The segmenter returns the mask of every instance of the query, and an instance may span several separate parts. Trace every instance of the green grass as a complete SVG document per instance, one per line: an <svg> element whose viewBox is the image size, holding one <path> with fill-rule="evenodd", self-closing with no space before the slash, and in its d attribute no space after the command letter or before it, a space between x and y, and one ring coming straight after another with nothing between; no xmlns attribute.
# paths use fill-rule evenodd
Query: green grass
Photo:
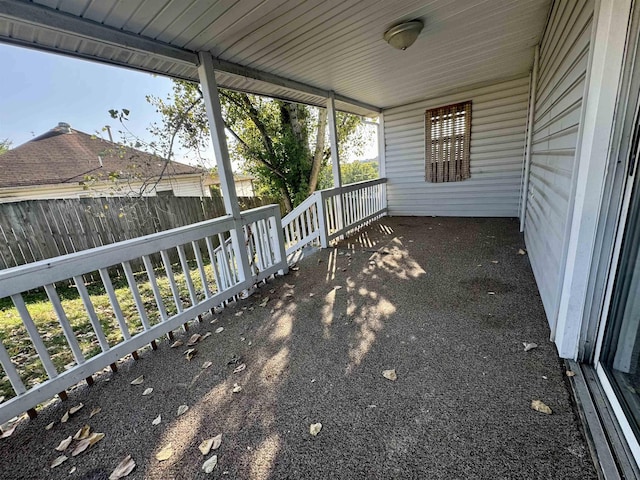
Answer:
<svg viewBox="0 0 640 480"><path fill-rule="evenodd" d="M47 375L28 335L17 310L9 298L0 299L0 340L7 350L25 385L29 388L46 380ZM76 364L51 303L43 289L22 294L25 302L58 372L62 372ZM79 294L74 285L58 284L56 289L85 358L90 358L102 352ZM104 333L110 346L114 346L123 340L117 321L102 282L98 281L86 285ZM115 292L132 336L142 331L143 326L127 281L123 276L111 276ZM160 315L146 273L137 273L135 277L150 324L154 325L160 322ZM156 276L167 312L171 316L177 312L168 280L163 270L156 270ZM174 276L185 308L191 305L184 273L176 270ZM204 298L201 277L193 261L189 266L198 299ZM0 396L11 398L14 392L4 371L0 368ZM205 269L211 290L215 290L211 268L208 264Z"/></svg>

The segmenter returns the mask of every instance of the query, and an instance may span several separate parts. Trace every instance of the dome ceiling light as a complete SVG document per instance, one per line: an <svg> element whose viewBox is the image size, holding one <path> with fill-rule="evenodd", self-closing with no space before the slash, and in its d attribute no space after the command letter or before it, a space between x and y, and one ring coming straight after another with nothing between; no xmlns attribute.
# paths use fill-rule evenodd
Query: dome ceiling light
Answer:
<svg viewBox="0 0 640 480"><path fill-rule="evenodd" d="M415 42L424 25L422 21L418 20L412 20L392 27L385 32L384 36L384 40L396 49L405 50Z"/></svg>

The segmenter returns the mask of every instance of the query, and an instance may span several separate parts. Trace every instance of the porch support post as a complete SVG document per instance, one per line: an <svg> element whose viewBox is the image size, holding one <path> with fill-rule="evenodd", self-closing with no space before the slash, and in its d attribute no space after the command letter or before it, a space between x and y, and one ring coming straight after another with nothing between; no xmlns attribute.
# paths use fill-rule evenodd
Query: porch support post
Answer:
<svg viewBox="0 0 640 480"><path fill-rule="evenodd" d="M384 113L380 113L378 119L377 129L378 143L378 158L379 178L386 178L386 148L384 128ZM382 184L385 185L381 187L383 191L382 206L383 208L387 208L386 184Z"/></svg>
<svg viewBox="0 0 640 480"><path fill-rule="evenodd" d="M531 74L527 130L523 180L522 187L521 209L520 216L520 232L523 232L525 227L527 201L528 199L528 192L530 173L532 142L535 114L535 107L537 92L537 82L540 48L538 44L535 49L533 69Z"/></svg>
<svg viewBox="0 0 640 480"><path fill-rule="evenodd" d="M215 158L218 170L226 214L232 216L234 220L234 228L231 232L232 244L236 258L239 263L238 267L239 281L244 282L249 282L252 276L241 217L240 210L225 133L224 121L222 116L217 84L211 54L207 52L199 52L198 56L200 63L198 67L198 73L202 89L211 135Z"/></svg>
<svg viewBox="0 0 640 480"><path fill-rule="evenodd" d="M341 230L344 226L344 215L342 203L342 181L340 167L336 116L335 105L335 95L333 91L330 91L327 100L327 114L329 131L333 178L334 182L334 188L339 189L338 194L336 197L336 211L338 222L339 222L338 227Z"/></svg>
<svg viewBox="0 0 640 480"><path fill-rule="evenodd" d="M566 246L561 295L554 338L560 357L576 359L579 351L579 340L584 318L588 317L589 312L585 312L586 295L593 258L598 222L600 216L607 165L609 161L612 135L632 0L601 0L596 3L595 32L593 36L590 74L587 79L585 110L578 145L575 176L576 181L572 189L573 207L570 218L570 236Z"/></svg>

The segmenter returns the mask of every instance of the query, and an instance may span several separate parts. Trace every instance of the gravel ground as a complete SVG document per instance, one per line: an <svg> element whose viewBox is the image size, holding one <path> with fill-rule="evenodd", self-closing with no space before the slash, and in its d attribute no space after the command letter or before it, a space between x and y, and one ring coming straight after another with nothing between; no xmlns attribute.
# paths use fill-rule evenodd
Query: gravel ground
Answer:
<svg viewBox="0 0 640 480"><path fill-rule="evenodd" d="M4 479L106 479L121 459L130 454L137 464L128 479L471 479L597 479L566 387L564 374L549 332L527 256L517 254L524 245L515 219L384 218L341 244L301 260L294 272L260 287L254 295L193 326L183 339L194 333L213 333L197 345L197 354L190 362L182 355L186 347L171 349L164 339L158 351L144 351L138 361L124 362L117 373L104 373L92 387L82 386L69 393L69 401L52 404L33 421L22 422L11 437L0 440L0 477ZM59 454L53 448L86 424L106 438L79 455L52 469L48 466ZM223 433L221 448L204 457L197 448L201 440ZM216 452L219 463L209 476L201 470L202 463ZM535 398L552 407L552 416L529 408ZM81 402L85 407L63 424L59 423L66 410ZM155 455L170 442L174 453L168 460L158 461ZM384 369L396 369L397 381L389 381L381 375ZM322 429L316 437L309 435L309 425L321 421ZM521 342L536 342L538 347L525 353ZM176 417L179 405L190 406L186 414ZM144 384L135 386L129 382L144 374ZM160 414L163 421L155 427L151 422ZM94 407L101 407L100 413L88 419ZM239 364L247 365L244 371L233 373ZM155 389L149 396L141 394L148 387ZM234 383L243 389L233 394ZM44 427L55 420L49 432Z"/></svg>

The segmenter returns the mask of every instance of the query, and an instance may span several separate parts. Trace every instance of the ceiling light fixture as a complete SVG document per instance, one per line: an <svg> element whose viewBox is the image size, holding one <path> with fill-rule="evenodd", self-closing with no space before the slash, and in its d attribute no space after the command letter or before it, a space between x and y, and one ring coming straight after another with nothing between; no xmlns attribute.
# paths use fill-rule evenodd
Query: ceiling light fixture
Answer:
<svg viewBox="0 0 640 480"><path fill-rule="evenodd" d="M418 20L412 20L392 27L385 32L384 36L384 40L396 49L405 50L415 42L424 25L422 21Z"/></svg>

